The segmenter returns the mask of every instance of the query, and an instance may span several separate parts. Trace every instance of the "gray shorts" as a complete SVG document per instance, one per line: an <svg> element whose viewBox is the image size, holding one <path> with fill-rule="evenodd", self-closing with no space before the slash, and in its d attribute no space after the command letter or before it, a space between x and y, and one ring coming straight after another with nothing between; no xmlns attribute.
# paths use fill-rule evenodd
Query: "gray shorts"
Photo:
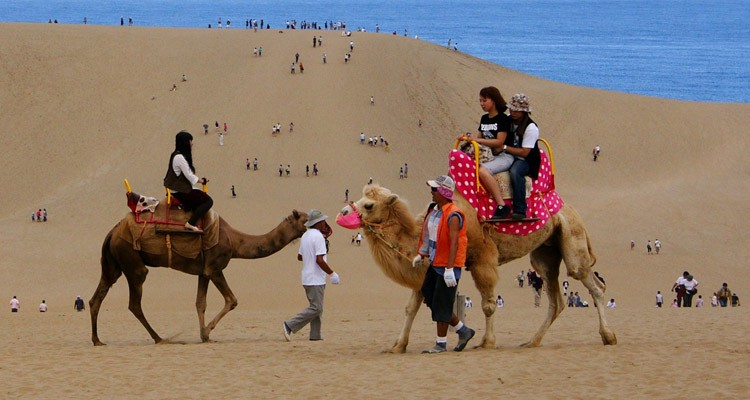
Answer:
<svg viewBox="0 0 750 400"><path fill-rule="evenodd" d="M507 153L500 153L491 161L480 164L489 170L493 175L502 172L509 170L514 161L514 156Z"/></svg>

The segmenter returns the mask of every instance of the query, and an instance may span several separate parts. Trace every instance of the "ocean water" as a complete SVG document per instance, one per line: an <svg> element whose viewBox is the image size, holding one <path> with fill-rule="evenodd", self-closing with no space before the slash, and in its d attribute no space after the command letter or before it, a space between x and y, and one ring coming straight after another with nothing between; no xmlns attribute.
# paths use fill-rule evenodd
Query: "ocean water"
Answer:
<svg viewBox="0 0 750 400"><path fill-rule="evenodd" d="M274 29L284 28L287 20L316 22L321 26L327 21L343 21L351 31L362 28L374 33L377 24L384 34L408 35L442 45L457 44L458 50L507 67L552 80L591 87L672 99L719 102L750 102L750 0L530 0L511 2L408 0L255 0L0 0L0 22L46 22L51 19L68 24L82 24L85 16L89 24L120 25L120 17L133 19L135 25L192 28L216 27L218 18L232 21L232 29L244 29L246 19L262 19Z"/></svg>

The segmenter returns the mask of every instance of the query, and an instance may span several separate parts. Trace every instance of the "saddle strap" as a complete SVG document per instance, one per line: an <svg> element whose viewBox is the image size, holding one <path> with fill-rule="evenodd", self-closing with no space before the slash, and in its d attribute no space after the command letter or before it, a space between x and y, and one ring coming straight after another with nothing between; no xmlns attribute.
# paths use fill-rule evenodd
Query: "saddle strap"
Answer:
<svg viewBox="0 0 750 400"><path fill-rule="evenodd" d="M167 268L171 269L172 261L172 249L171 238L171 234L167 233L165 237L167 250L168 262Z"/></svg>

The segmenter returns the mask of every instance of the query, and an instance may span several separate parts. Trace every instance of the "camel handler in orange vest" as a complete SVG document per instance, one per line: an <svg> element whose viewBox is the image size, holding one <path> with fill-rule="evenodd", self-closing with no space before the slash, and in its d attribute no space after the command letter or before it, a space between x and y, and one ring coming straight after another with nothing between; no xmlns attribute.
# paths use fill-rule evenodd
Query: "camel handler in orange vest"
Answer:
<svg viewBox="0 0 750 400"><path fill-rule="evenodd" d="M427 305L431 310L432 318L437 324L437 337L435 346L422 352L430 354L446 352L448 325L453 326L458 334L458 342L453 351L462 351L476 332L460 321L453 311L453 308L457 293L457 287L466 258L467 248L467 239L464 213L452 202L455 183L451 177L443 175L426 183L431 188L433 201L425 218L419 240L418 254L413 261L413 266L417 267L426 256L430 261L421 289Z"/></svg>

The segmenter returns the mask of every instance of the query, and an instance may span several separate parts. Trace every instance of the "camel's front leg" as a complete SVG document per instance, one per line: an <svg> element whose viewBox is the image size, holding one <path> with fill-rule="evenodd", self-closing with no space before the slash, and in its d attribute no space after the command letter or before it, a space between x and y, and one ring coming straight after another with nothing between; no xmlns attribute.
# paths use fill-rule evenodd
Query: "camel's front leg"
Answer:
<svg viewBox="0 0 750 400"><path fill-rule="evenodd" d="M599 321L599 332L604 345L613 345L617 344L616 334L609 328L605 315L606 302L604 299L604 292L606 288L605 284L598 279L593 273L589 273L581 280L584 285L592 296L597 310Z"/></svg>
<svg viewBox="0 0 750 400"><path fill-rule="evenodd" d="M471 273L477 288L481 296L481 305L485 318L485 334L480 344L474 348L496 349L496 338L494 332L494 316L497 306L494 296L494 291L497 279L497 269L494 265L488 264L484 266L480 265L474 265L471 269Z"/></svg>
<svg viewBox="0 0 750 400"><path fill-rule="evenodd" d="M217 325L220 320L230 311L236 307L238 303L236 298L229 287L223 274L221 271L211 274L210 279L214 284L225 299L225 305L222 309L206 327L204 330L206 339L210 333ZM203 339L203 331L201 334Z"/></svg>
<svg viewBox="0 0 750 400"><path fill-rule="evenodd" d="M208 277L199 274L198 286L196 300L196 307L199 319L200 335L202 342L208 342L210 331L205 325L205 313L207 306L207 292L209 281Z"/></svg>
<svg viewBox="0 0 750 400"><path fill-rule="evenodd" d="M420 289L413 291L405 309L405 314L406 318L401 332L399 337L393 346L388 352L393 353L404 353L408 344L410 332L415 317L424 299L424 297Z"/></svg>

